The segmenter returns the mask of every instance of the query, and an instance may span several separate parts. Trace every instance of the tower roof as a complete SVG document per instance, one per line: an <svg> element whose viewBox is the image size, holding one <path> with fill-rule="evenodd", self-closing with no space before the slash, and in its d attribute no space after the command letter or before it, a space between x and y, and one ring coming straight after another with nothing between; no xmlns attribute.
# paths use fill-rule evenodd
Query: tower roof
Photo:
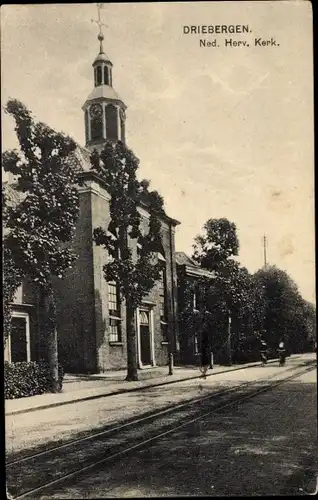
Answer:
<svg viewBox="0 0 318 500"><path fill-rule="evenodd" d="M109 58L106 54L105 52L100 52L96 57L93 63L93 67L96 63L100 62L104 62L108 63L112 65L112 64Z"/></svg>
<svg viewBox="0 0 318 500"><path fill-rule="evenodd" d="M104 98L107 99L120 101L124 106L125 110L126 109L126 105L125 105L120 97L115 90L111 86L107 85L101 85L94 87L94 88L87 98L86 102Z"/></svg>

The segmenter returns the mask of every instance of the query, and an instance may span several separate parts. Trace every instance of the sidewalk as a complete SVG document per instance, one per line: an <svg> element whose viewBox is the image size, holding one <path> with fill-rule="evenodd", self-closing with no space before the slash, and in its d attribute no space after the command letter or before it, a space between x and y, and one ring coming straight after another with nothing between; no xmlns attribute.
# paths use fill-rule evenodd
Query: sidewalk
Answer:
<svg viewBox="0 0 318 500"><path fill-rule="evenodd" d="M124 379L126 375L126 370L112 371L103 374L91 375L76 375L66 374L64 380L62 393L53 394L51 393L5 401L5 414L8 416L40 410L47 408L54 407L101 398L117 394L128 393L134 391L140 391L152 387L156 387L175 383L179 381L195 379L200 378L201 374L199 367L195 366L187 367L174 367L174 373L170 377L168 374L168 366L139 371L138 374L140 380L135 382L126 382ZM213 369L207 372L207 377L212 376L219 373L233 371L255 366L260 365L260 362L255 362L240 365L224 366L215 365ZM277 358L267 362L272 363L277 362ZM297 355L293 355L289 358L297 357Z"/></svg>

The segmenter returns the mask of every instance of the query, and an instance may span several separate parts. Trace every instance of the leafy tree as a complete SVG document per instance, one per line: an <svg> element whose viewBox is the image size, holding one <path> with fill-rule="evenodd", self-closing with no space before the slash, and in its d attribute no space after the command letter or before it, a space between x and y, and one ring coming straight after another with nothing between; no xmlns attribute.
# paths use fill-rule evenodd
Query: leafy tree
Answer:
<svg viewBox="0 0 318 500"><path fill-rule="evenodd" d="M149 181L138 181L136 177L139 161L131 151L120 141L114 144L108 141L100 155L95 151L91 157L92 168L105 182L111 195L110 206L110 215L112 227L116 229L117 237L116 241L107 235L106 228L99 227L94 229L94 239L97 245L103 245L109 253L112 260L104 265L104 276L107 281L115 281L120 289L121 297L125 299L126 307L127 353L127 381L138 380L137 369L135 319L135 310L141 303L143 298L152 288L160 276L160 263L154 259L154 253L159 250L161 242L161 229L160 216L163 212L163 198L155 191L149 191ZM141 217L137 208L142 204L146 204L150 213L148 232L144 235L141 230ZM138 240L140 249L136 258L134 258L130 244L131 239Z"/></svg>
<svg viewBox="0 0 318 500"><path fill-rule="evenodd" d="M301 296L295 283L286 272L279 269L275 266L268 266L259 270L255 275L255 279L259 284L263 291L263 299L265 305L263 319L263 326L264 336L269 346L276 349L280 341L285 341L291 352L302 352L307 349L311 328L313 327L315 314L313 306L308 308L308 304ZM310 316L311 320L307 321Z"/></svg>
<svg viewBox="0 0 318 500"><path fill-rule="evenodd" d="M238 255L239 243L236 231L236 225L224 218L220 219L209 219L204 226L202 235L198 235L195 239L193 258L204 268L215 273L215 278L209 292L209 300L206 306L212 315L213 321L213 332L218 332L218 337L223 345L228 338L229 318L231 315L232 323L232 330L237 331L239 327L239 321L245 308L245 317L252 306L249 304L250 298L250 291L251 287L249 274L246 269L240 267L238 263L232 258ZM230 362L230 350L228 344L228 362Z"/></svg>
<svg viewBox="0 0 318 500"><path fill-rule="evenodd" d="M197 339L198 345L202 349L203 332L210 331L214 331L214 335L210 337L211 350L220 341L219 334L221 333L220 329L214 329L214 318L211 313L210 307L211 297L213 293L212 279L205 277L197 279L192 278L183 280L180 285L179 295L182 299L179 308L179 323L181 327L181 333L185 336L181 341L186 350L188 343L188 339ZM194 308L194 295L196 299Z"/></svg>
<svg viewBox="0 0 318 500"><path fill-rule="evenodd" d="M303 352L308 346L308 338L315 338L315 312L301 296L295 284L288 274L274 266L264 268L252 275L233 258L238 255L239 244L235 224L230 222L226 219L209 219L204 226L204 233L195 238L194 253L193 257L201 266L215 273L215 277L209 291L209 301L206 306L211 313L214 322L213 331L221 332L223 327L223 339L226 338L226 318L230 313L232 321L232 348L242 350L247 340L250 345L258 346L260 338L264 338L272 349L276 349L279 341L284 340L293 352Z"/></svg>
<svg viewBox="0 0 318 500"><path fill-rule="evenodd" d="M236 225L224 218L219 219L209 219L203 226L204 233L202 235L198 235L195 239L193 258L203 267L211 271L217 270L221 267L231 258L238 255L239 247L239 243L236 231Z"/></svg>
<svg viewBox="0 0 318 500"><path fill-rule="evenodd" d="M15 122L15 130L19 143L19 150L5 151L2 156L4 170L11 173L17 177L15 189L22 194L20 203L7 207L5 224L7 231L3 241L7 263L4 270L4 282L13 288L26 276L36 285L40 302L43 307L43 314L41 320L41 332L48 358L54 383L54 389L58 390L58 365L56 316L52 280L52 275L62 279L76 257L66 245L72 238L79 210L79 201L77 187L77 172L70 160L70 155L76 148L75 142L64 134L56 132L43 123L35 121L30 112L20 101L12 99L7 102L5 111L12 116ZM19 277L16 284L12 279L13 267Z"/></svg>
<svg viewBox="0 0 318 500"><path fill-rule="evenodd" d="M303 306L303 316L304 322L306 329L307 334L308 346L311 349L313 349L317 340L316 325L316 311L315 307L312 303L308 301L304 301Z"/></svg>

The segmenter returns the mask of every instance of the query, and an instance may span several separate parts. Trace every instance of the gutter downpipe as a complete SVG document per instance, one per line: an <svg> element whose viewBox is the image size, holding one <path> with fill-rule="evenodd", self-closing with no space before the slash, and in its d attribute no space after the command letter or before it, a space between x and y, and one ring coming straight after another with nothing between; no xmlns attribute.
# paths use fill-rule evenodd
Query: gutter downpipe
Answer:
<svg viewBox="0 0 318 500"><path fill-rule="evenodd" d="M169 355L171 354L170 353L175 354L176 348L176 341L177 343L176 334L176 328L175 307L174 278L173 258L173 254L172 243L173 242L172 235L172 224L171 221L169 225L170 247L170 259L171 275L172 285L171 289L172 309L173 321L172 334L170 340L169 350Z"/></svg>

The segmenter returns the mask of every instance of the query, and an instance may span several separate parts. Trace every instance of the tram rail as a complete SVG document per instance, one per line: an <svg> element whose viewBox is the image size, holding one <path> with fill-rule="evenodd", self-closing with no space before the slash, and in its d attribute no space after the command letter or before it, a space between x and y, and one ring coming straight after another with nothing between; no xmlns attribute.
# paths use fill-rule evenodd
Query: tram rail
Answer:
<svg viewBox="0 0 318 500"><path fill-rule="evenodd" d="M170 434L183 427L208 416L219 410L236 404L270 390L316 368L316 362L308 361L297 367L293 366L284 370L281 375L294 371L292 375L273 381L277 373L261 381L245 382L233 387L214 392L185 402L169 406L155 412L138 417L84 437L72 440L61 445L11 461L6 463L7 485L13 499L20 499L39 494L46 489L56 487L64 482L101 466L147 444ZM37 473L30 475L30 470Z"/></svg>

